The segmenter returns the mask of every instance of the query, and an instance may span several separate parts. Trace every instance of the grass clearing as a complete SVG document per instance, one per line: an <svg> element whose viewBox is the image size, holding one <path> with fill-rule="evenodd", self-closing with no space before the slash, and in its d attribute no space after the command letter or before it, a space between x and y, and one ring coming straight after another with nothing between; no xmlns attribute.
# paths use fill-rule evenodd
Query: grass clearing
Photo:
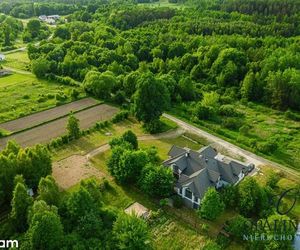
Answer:
<svg viewBox="0 0 300 250"><path fill-rule="evenodd" d="M130 117L130 119L123 121L96 132L94 132L69 143L69 144L61 146L57 149L51 151L54 161L62 159L74 154L84 155L96 148L109 142L114 137L122 135L126 130L131 130L138 136L144 134L143 130L140 124L134 119Z"/></svg>
<svg viewBox="0 0 300 250"><path fill-rule="evenodd" d="M56 106L58 102L55 95L65 96L64 103L67 103L71 101L70 92L73 88L73 87L63 85L52 81L44 80L37 79L34 75L14 73L12 75L0 78L0 123L22 117L33 113L51 108ZM80 97L84 97L85 93L78 89L81 93L80 92Z"/></svg>
<svg viewBox="0 0 300 250"><path fill-rule="evenodd" d="M27 51L17 51L19 52L8 53L4 56L6 56L6 59L3 65L8 67L15 68L21 70L29 70L30 65L30 61L27 54Z"/></svg>

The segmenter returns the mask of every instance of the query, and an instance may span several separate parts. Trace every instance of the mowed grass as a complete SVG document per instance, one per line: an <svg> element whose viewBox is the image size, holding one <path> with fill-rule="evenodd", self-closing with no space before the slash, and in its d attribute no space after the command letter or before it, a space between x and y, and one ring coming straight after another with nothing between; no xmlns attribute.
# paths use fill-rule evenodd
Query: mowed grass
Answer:
<svg viewBox="0 0 300 250"><path fill-rule="evenodd" d="M24 74L14 73L12 75L0 78L0 123L11 120L43 110L53 107L57 106L56 94L64 94L68 97L64 101L65 103L71 101L70 92L72 87L62 85L57 83L44 80L37 79L34 75L28 74ZM81 91L80 98L86 95Z"/></svg>
<svg viewBox="0 0 300 250"><path fill-rule="evenodd" d="M78 154L82 155L86 154L96 148L109 142L114 137L122 135L125 131L130 130L134 132L137 136L145 134L140 124L134 119L130 117L130 119L123 121L105 128L82 137L77 140L73 141L66 145L61 146L57 149L53 149L51 152L54 162L67 157L71 155Z"/></svg>
<svg viewBox="0 0 300 250"><path fill-rule="evenodd" d="M108 143L112 139L115 137L120 136L126 131L130 130L136 134L136 136L141 136L147 134L147 133L142 126L142 124L138 122L135 118L129 116L129 119L123 121L116 124L112 124L105 128L98 131L93 132L90 134L83 136L77 140L73 141L66 145L64 145L56 149L52 149L51 153L52 153L53 160L57 161L67 157L75 154L84 155L88 153L94 149L98 147ZM164 132L177 128L177 124L167 119L162 117L161 120L163 124L162 128ZM163 156L165 156L167 152L165 150ZM145 144L146 146L147 142L140 142Z"/></svg>
<svg viewBox="0 0 300 250"><path fill-rule="evenodd" d="M6 59L3 65L9 67L22 70L29 70L30 61L29 59L26 51L18 51L20 52L9 53L5 55L6 57Z"/></svg>

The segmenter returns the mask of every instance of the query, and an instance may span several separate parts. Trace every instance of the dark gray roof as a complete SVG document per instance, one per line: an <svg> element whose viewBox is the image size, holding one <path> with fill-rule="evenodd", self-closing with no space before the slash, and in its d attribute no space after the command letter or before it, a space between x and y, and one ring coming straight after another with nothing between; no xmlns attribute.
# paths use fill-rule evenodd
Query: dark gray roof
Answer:
<svg viewBox="0 0 300 250"><path fill-rule="evenodd" d="M178 147L175 145L173 145L169 152L168 151L168 155L171 157L174 157L187 152L186 151L186 150L182 148Z"/></svg>
<svg viewBox="0 0 300 250"><path fill-rule="evenodd" d="M202 198L209 187L215 186L220 177L220 179L232 184L236 183L238 180L238 175L246 170L246 166L239 162L227 158L221 157L217 157L218 154L216 150L210 146L204 147L197 151L192 150L187 148L181 148L174 145L169 152L170 158L162 163L166 166L176 166L176 169L180 169L181 173L176 186L179 187L189 187L194 194L199 197Z"/></svg>

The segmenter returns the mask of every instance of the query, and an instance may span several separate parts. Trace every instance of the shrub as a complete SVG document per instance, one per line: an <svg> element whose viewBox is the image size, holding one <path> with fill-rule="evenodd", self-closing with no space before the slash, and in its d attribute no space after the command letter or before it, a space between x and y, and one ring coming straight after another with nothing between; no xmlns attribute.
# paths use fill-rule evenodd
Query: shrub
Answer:
<svg viewBox="0 0 300 250"><path fill-rule="evenodd" d="M102 178L102 180L100 184L100 190L103 191L107 190L111 187L109 182L106 178Z"/></svg>
<svg viewBox="0 0 300 250"><path fill-rule="evenodd" d="M176 195L172 197L174 207L177 208L181 208L183 205L183 200L180 196Z"/></svg>
<svg viewBox="0 0 300 250"><path fill-rule="evenodd" d="M111 123L117 123L122 121L128 118L129 116L129 111L123 110L121 111L114 115L114 116L111 121L113 122Z"/></svg>
<svg viewBox="0 0 300 250"><path fill-rule="evenodd" d="M204 106L199 102L196 106L194 112L194 114L198 119L203 120L207 120L212 118L214 114L214 112L213 108L205 106Z"/></svg>
<svg viewBox="0 0 300 250"><path fill-rule="evenodd" d="M288 109L285 113L286 118L296 121L300 121L300 114L295 113L289 110Z"/></svg>
<svg viewBox="0 0 300 250"><path fill-rule="evenodd" d="M257 143L256 147L258 151L259 151L266 154L271 154L277 150L278 146L277 142L273 141L269 141L265 142L261 142Z"/></svg>
<svg viewBox="0 0 300 250"><path fill-rule="evenodd" d="M242 123L241 119L237 118L229 117L222 119L222 125L228 129L235 130L239 129L242 125Z"/></svg>
<svg viewBox="0 0 300 250"><path fill-rule="evenodd" d="M65 93L61 91L62 92L60 92L55 95L55 99L60 102L64 102L67 98L66 94Z"/></svg>
<svg viewBox="0 0 300 250"><path fill-rule="evenodd" d="M230 104L225 104L227 105L222 105L219 109L219 114L223 116L232 117L240 117L242 116L242 112L241 114L240 112L236 110L234 106Z"/></svg>

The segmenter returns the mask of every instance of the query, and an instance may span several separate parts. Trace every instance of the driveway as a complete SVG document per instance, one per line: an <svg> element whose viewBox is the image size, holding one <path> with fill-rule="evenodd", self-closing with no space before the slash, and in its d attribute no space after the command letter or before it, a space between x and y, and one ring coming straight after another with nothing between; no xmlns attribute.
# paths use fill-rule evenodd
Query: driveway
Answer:
<svg viewBox="0 0 300 250"><path fill-rule="evenodd" d="M256 165L254 166L266 165L271 166L280 170L282 170L298 179L300 177L300 173L294 170L277 163L273 162L241 148L220 138L205 131L199 128L189 124L171 115L164 113L163 116L171 120L179 125L179 126L187 131L191 132L204 138L211 142L217 146L219 146L234 154L238 155L242 157L246 160L247 163L252 163Z"/></svg>

